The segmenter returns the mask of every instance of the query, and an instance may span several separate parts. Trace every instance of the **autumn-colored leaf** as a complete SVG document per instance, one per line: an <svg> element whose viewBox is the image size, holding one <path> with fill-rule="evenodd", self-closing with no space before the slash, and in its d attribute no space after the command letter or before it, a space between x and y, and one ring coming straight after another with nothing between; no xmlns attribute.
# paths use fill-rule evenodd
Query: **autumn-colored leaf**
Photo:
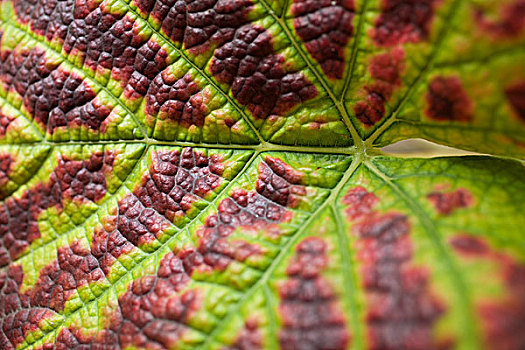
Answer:
<svg viewBox="0 0 525 350"><path fill-rule="evenodd" d="M523 217L525 136L525 1L519 0L0 0L0 349L292 349L525 349L525 221ZM438 158L400 158L383 154L382 147L412 137L488 155Z"/></svg>

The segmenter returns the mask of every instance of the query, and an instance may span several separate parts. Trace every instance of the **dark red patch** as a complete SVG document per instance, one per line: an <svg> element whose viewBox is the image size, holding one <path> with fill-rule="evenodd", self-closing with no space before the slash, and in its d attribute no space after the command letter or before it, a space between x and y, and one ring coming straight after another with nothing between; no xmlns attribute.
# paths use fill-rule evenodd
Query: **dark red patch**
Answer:
<svg viewBox="0 0 525 350"><path fill-rule="evenodd" d="M4 190L4 187L9 181L10 168L12 163L12 159L10 154L0 155L0 200L4 200L9 194ZM8 265L10 260L9 253L3 243L0 246L0 267Z"/></svg>
<svg viewBox="0 0 525 350"><path fill-rule="evenodd" d="M53 316L53 312L44 308L31 308L19 311L6 317L2 323L2 331L0 334L0 348L7 350L15 350L19 344L20 344L25 340L25 336L30 332L38 331L40 322L46 322L46 318L49 318Z"/></svg>
<svg viewBox="0 0 525 350"><path fill-rule="evenodd" d="M279 308L282 320L282 328L279 335L280 344L282 349L346 349L348 345L350 336L347 330L346 323L338 304L337 296L328 282L322 277L322 273L327 263L327 249L326 244L322 239L315 237L309 237L300 242L296 248L296 254L286 271L289 280L280 288L281 302Z"/></svg>
<svg viewBox="0 0 525 350"><path fill-rule="evenodd" d="M184 323L199 306L197 291L193 290L181 291L190 281L187 265L191 265L190 261L171 252L162 259L156 276L146 276L134 281L127 292L119 298L120 317L114 316L110 328L118 333L119 343L122 348L134 345L142 348L155 349L171 349L180 338L186 328Z"/></svg>
<svg viewBox="0 0 525 350"><path fill-rule="evenodd" d="M357 246L358 258L362 265L363 284L366 292L369 306L366 318L371 349L433 349L439 346L433 336L433 325L444 312L444 308L431 293L428 282L428 273L426 269L412 266L410 261L412 257L412 247L409 237L410 225L406 216L393 212L382 214L372 208L378 201L377 197L362 187L356 187L349 190L344 200L350 220L354 222L352 231L358 236Z"/></svg>
<svg viewBox="0 0 525 350"><path fill-rule="evenodd" d="M472 205L473 200L472 195L468 190L461 188L454 191L446 192L435 191L428 194L427 198L434 206L437 212L441 215L449 215L453 213L456 209L462 208L466 208Z"/></svg>
<svg viewBox="0 0 525 350"><path fill-rule="evenodd" d="M161 120L171 120L176 122L180 125L187 128L193 125L200 127L204 126L205 117L208 111L204 103L205 96L198 83L193 80L189 73L180 79L175 78L172 74L164 71L154 79L146 97L146 113L151 117Z"/></svg>
<svg viewBox="0 0 525 350"><path fill-rule="evenodd" d="M525 348L525 338L522 333L525 328L525 266L516 262L513 258L505 254L492 250L482 238L461 234L452 238L450 242L453 248L464 257L469 258L482 259L491 261L501 268L501 276L506 288L505 295L494 300L480 302L478 306L478 313L480 317L483 329L483 334L488 344L488 349L497 349L520 350Z"/></svg>
<svg viewBox="0 0 525 350"><path fill-rule="evenodd" d="M32 307L42 307L54 310L58 312L62 311L67 300L75 293L76 289L86 285L91 282L98 281L104 278L104 274L99 267L97 261L91 254L89 249L85 248L78 242L74 242L69 246L58 248L57 255L57 259L40 271L39 279L29 293L30 303Z"/></svg>
<svg viewBox="0 0 525 350"><path fill-rule="evenodd" d="M451 239L450 243L455 250L460 253L464 255L481 256L486 256L490 252L488 246L485 242L478 238L472 236L462 235L460 236L456 236Z"/></svg>
<svg viewBox="0 0 525 350"><path fill-rule="evenodd" d="M12 123L14 119L12 116L7 115L3 114L0 110L0 137L2 137L6 135L8 127ZM0 59L1 61L1 57Z"/></svg>
<svg viewBox="0 0 525 350"><path fill-rule="evenodd" d="M57 258L40 271L39 277L34 287L24 293L20 293L20 288L22 284L23 274L21 267L9 267L8 273L0 276L0 286L5 286L0 293L0 305L4 311L2 318L2 333L0 337L0 344L9 344L4 349L10 349L23 342L26 334L31 331L36 331L40 322L54 315L54 311L59 312L63 311L65 303L74 293L76 289L90 282L99 280L105 276L98 266L96 259L90 254L89 250L81 246L80 242L75 242L70 246L62 247L57 250Z"/></svg>
<svg viewBox="0 0 525 350"><path fill-rule="evenodd" d="M410 43L414 43L428 39L430 28L434 14L434 8L438 0L383 0L380 15L376 21L373 36L377 44L381 46L395 46L399 44Z"/></svg>
<svg viewBox="0 0 525 350"><path fill-rule="evenodd" d="M196 53L206 50L210 45L219 46L212 61L211 70L218 80L229 85L235 98L257 118L266 118L271 114L283 114L298 104L317 95L317 88L299 72L285 72L284 59L275 53L272 46L270 33L263 29L253 27L247 17L252 2L247 0L237 1L229 0L181 1L169 0L163 1L137 0L137 6L162 22L162 27L174 41L183 41L186 48ZM29 22L34 31L64 41L64 51L79 54L85 59L85 64L94 69L111 69L113 78L121 82L126 98L139 98L148 95L148 90L154 80L168 66L169 56L155 41L139 34L129 16L109 13L96 4L68 0L61 2L38 0L27 2L16 0L15 6L17 14L23 22ZM191 106L198 111L192 120L198 126L202 106L195 99ZM42 17L42 13L54 13Z"/></svg>
<svg viewBox="0 0 525 350"><path fill-rule="evenodd" d="M108 273L112 264L118 256L131 251L134 246L140 247L157 239L162 232L168 228L175 219L184 216L191 209L194 202L204 198L221 184L224 165L221 158L216 155L209 157L190 148L184 148L182 152L176 151L161 151L153 153L149 172L143 176L141 183L133 192L122 199L119 203L118 212L104 219L103 228L96 231L92 244L93 255L98 259L104 272Z"/></svg>
<svg viewBox="0 0 525 350"><path fill-rule="evenodd" d="M525 122L525 81L520 81L510 86L505 89L505 94L510 104L517 115L521 120Z"/></svg>
<svg viewBox="0 0 525 350"><path fill-rule="evenodd" d="M66 52L78 54L83 58L86 65L96 70L101 68L111 70L113 78L120 81L125 90L125 96L129 98L135 98L146 95L149 86L155 77L167 66L168 54L157 43L145 36L140 34L134 25L134 21L124 14L116 14L108 13L104 7L95 2L69 0L57 1L35 0L26 1L20 0L15 0L14 5L19 19L24 23L30 23L32 30L39 34L46 36L48 40L57 39L63 42L63 47Z"/></svg>
<svg viewBox="0 0 525 350"><path fill-rule="evenodd" d="M499 21L490 19L486 16L482 9L478 8L475 9L475 19L481 29L495 39L504 38L514 38L519 36L525 28L525 0L517 0L512 3L504 4L501 9L501 18Z"/></svg>
<svg viewBox="0 0 525 350"><path fill-rule="evenodd" d="M0 55L0 79L20 95L23 99L24 105L33 118L52 134L57 129L83 126L93 130L98 130L111 112L109 108L102 105L97 101L95 92L77 75L63 70L58 63L51 63L47 61L43 50L37 48L29 51L14 52L10 54ZM3 120L2 124L6 124L7 120Z"/></svg>
<svg viewBox="0 0 525 350"><path fill-rule="evenodd" d="M192 148L184 148L182 152L176 151L162 151L154 153L149 173L142 180L142 184L135 189L133 193L122 200L119 204L119 218L118 229L126 238L136 245L140 244L142 240L149 241L155 237L147 237L148 234L161 232L162 220L172 221L178 217L183 216L191 209L194 202L202 199L221 184L222 180L221 176L224 169L224 165L219 156L208 157L199 152L195 152Z"/></svg>
<svg viewBox="0 0 525 350"><path fill-rule="evenodd" d="M217 45L229 40L233 37L235 30L248 22L247 15L250 11L252 6L252 0L163 0L159 1L149 0L133 0L143 13L149 14L161 23L161 30L175 42L181 42L192 53L199 53L205 51L213 44Z"/></svg>
<svg viewBox="0 0 525 350"><path fill-rule="evenodd" d="M122 235L116 228L118 220L117 216L103 217L104 228L95 230L91 245L91 253L98 261L100 267L106 276L109 274L112 266L116 259L120 256L131 252L135 246Z"/></svg>
<svg viewBox="0 0 525 350"><path fill-rule="evenodd" d="M300 185L302 175L278 158L266 157L265 162L259 163L259 179L257 180L255 192L248 192L242 189L235 190L230 197L222 200L219 204L217 213L208 217L204 226L196 233L201 239L195 255L200 257L195 261L202 261L193 268L211 268L223 270L229 265L232 260L243 261L249 256L258 252L258 248L254 246L239 245L238 243L228 241L227 237L240 227L264 229L290 219L290 214L285 208L295 206L300 196L304 196L306 192L305 188Z"/></svg>
<svg viewBox="0 0 525 350"><path fill-rule="evenodd" d="M258 323L256 319L250 319L245 322L245 326L240 332L236 340L233 345L222 349L225 350L258 350L262 349L262 345L263 339L262 335L259 330Z"/></svg>
<svg viewBox="0 0 525 350"><path fill-rule="evenodd" d="M146 96L153 81L168 65L168 54L158 43L139 34L132 21L127 15L122 18L114 18L114 23L106 28L99 25L86 30L86 34L96 36L88 45L86 53L86 64L94 69L101 67L110 70L113 78L119 81L124 88L124 97L134 99Z"/></svg>
<svg viewBox="0 0 525 350"><path fill-rule="evenodd" d="M448 77L436 76L430 83L426 98L428 106L425 112L428 117L435 120L442 121L471 122L473 117L473 104L463 87L460 79L456 76Z"/></svg>
<svg viewBox="0 0 525 350"><path fill-rule="evenodd" d="M23 279L23 271L21 266L12 265L5 269L0 270L0 345L0 349L15 350L16 346L24 341L25 334L29 331L38 329L39 321L44 318L53 315L52 311L40 308L29 309L30 304L28 295L19 294L19 289Z"/></svg>
<svg viewBox="0 0 525 350"><path fill-rule="evenodd" d="M335 1L327 0L294 0L291 10L294 17L294 25L296 33L304 42L306 48L310 54L320 65L327 77L334 79L341 79L344 73L346 62L344 50L353 33L353 20L355 13L355 6L353 0L339 0Z"/></svg>
<svg viewBox="0 0 525 350"><path fill-rule="evenodd" d="M360 101L355 105L354 110L356 117L366 126L372 126L381 120L385 114L385 104L391 97L395 89L401 85L400 75L403 69L404 53L401 49L394 49L391 52L377 55L373 57L369 68L371 76L375 81L373 84L365 87L367 95L364 101Z"/></svg>
<svg viewBox="0 0 525 350"><path fill-rule="evenodd" d="M346 210L346 214L350 220L355 220L372 213L373 208L379 200L373 193L368 192L365 188L361 187L356 187L349 190L343 199L343 203L348 206Z"/></svg>
<svg viewBox="0 0 525 350"><path fill-rule="evenodd" d="M74 13L75 0L57 1L29 0L14 0L13 5L19 21L24 24L30 23L32 30L37 34L45 36L49 40L56 38L64 39L68 32L68 28L74 20ZM86 2L85 7L89 7Z"/></svg>
<svg viewBox="0 0 525 350"><path fill-rule="evenodd" d="M45 210L52 207L62 208L62 204L64 199L80 202L88 201L97 202L107 193L105 176L112 168L114 157L110 152L104 153L94 153L88 160L76 161L63 157L58 160L58 164L51 175L47 184L38 184L34 187L27 190L18 198L10 197L0 207L0 257L9 255L10 259L15 259L36 239L40 237L40 233L38 225L38 217ZM0 260L0 266L8 265L8 260Z"/></svg>
<svg viewBox="0 0 525 350"><path fill-rule="evenodd" d="M96 332L96 335L86 335L82 333L82 330L70 326L69 328L65 328L61 330L53 343L46 344L40 349L45 350L71 350L69 349L82 350L92 349L101 350L108 350L121 349L116 345L117 341L115 333L105 330Z"/></svg>
<svg viewBox="0 0 525 350"><path fill-rule="evenodd" d="M157 273L153 275L144 276L132 282L128 289L118 300L119 308L112 312L107 328L99 332L94 336L84 336L78 331L66 330L58 340L66 349L68 344L92 344L98 346L102 349L119 349L133 346L141 348L164 350L173 348L188 327L185 323L200 306L197 290L185 289L191 280L189 271L194 264L193 255L186 252L170 252L161 259Z"/></svg>
<svg viewBox="0 0 525 350"><path fill-rule="evenodd" d="M13 163L13 159L12 154L6 153L4 154L0 154L0 200L4 200L10 193L6 192L5 188L4 188L10 179L11 167ZM0 260L1 262L1 252L0 254ZM1 263L0 266L4 266Z"/></svg>
<svg viewBox="0 0 525 350"><path fill-rule="evenodd" d="M132 346L148 349L159 350L172 349L180 339L187 327L185 323L200 306L197 292L191 289L183 291L191 280L188 268L193 264L192 256L182 253L177 254L170 252L160 260L159 268L156 274L142 277L132 282L128 289L119 299L119 307L110 315L110 321L106 329L97 332L93 335L85 335L78 329L71 328L61 330L55 344L50 344L42 349L61 349L65 350L70 348L123 349Z"/></svg>
<svg viewBox="0 0 525 350"><path fill-rule="evenodd" d="M247 25L238 29L232 39L225 43L216 50L210 68L211 72L219 82L230 85L232 93L239 103L247 107L254 117L264 120L273 114L280 115L288 111L297 105L316 96L318 92L314 85L299 72L288 72L284 70L284 58L274 52L271 34L263 28Z"/></svg>
<svg viewBox="0 0 525 350"><path fill-rule="evenodd" d="M207 157L186 147L182 152L176 151L161 151L154 153L149 173L143 177L141 185L134 192L119 202L118 214L105 219L104 230L97 231L92 243L92 254L97 258L105 274L109 273L111 265L119 255L129 252L136 246L150 242L177 217L183 215L190 209L193 202L205 196L220 185L224 165L218 156ZM134 346L156 349L168 349L179 340L186 327L182 324L197 307L197 294L193 291L179 292L188 284L193 267L202 263L202 258L193 251L189 251L176 254L170 253L162 259L156 276L143 277L133 283L128 292L119 298L120 312L113 316L110 328L117 333L120 347Z"/></svg>
<svg viewBox="0 0 525 350"><path fill-rule="evenodd" d="M249 192L242 189L235 190L229 198L224 199L219 203L217 213L208 217L203 227L198 230L197 234L200 239L197 249L188 249L182 255L185 262L185 269L190 275L197 269L208 271L212 269L225 270L232 260L244 261L249 257L260 253L260 247L241 241L228 241L227 237L239 227L264 229L290 219L290 214L284 206L295 206L300 196L304 196L306 192L305 188L299 184L302 178L301 174L279 159L266 156L265 162L261 162L259 166L259 178L256 185L257 191ZM134 243L154 239L155 232L132 231L126 228L126 230L119 230L125 238ZM155 223L158 228L162 221ZM114 260L113 256L109 258L110 262Z"/></svg>

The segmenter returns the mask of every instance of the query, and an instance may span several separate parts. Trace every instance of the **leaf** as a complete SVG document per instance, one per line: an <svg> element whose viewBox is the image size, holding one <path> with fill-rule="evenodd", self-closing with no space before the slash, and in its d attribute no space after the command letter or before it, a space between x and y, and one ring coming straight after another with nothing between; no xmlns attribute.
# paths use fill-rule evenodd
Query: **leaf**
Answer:
<svg viewBox="0 0 525 350"><path fill-rule="evenodd" d="M525 244L521 203L525 197L522 162L490 155L425 159L387 157L378 148L398 140L417 137L477 152L523 158L525 139L523 114L525 25L523 1L411 0L290 0L204 0L200 1L94 0L86 1L0 0L0 349L412 349L453 348L522 349L525 312Z"/></svg>

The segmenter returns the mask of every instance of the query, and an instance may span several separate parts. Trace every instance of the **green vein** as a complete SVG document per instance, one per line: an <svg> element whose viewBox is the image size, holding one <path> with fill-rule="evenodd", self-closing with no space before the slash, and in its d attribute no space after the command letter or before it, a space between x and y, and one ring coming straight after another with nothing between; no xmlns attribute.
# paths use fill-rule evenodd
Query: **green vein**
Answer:
<svg viewBox="0 0 525 350"><path fill-rule="evenodd" d="M82 141L46 142L41 142L37 144L53 146L88 145L105 145L128 144L139 144L165 146L182 147L209 148L215 149L242 150L249 150L261 152L272 151L323 154L338 154L353 155L359 153L355 147L322 147L318 148L314 146L292 146L267 143L255 145L221 144L210 143L212 144L181 141L159 141L151 139L147 141L143 140L98 141L88 142ZM30 145L32 146L36 143L18 143L15 145Z"/></svg>
<svg viewBox="0 0 525 350"><path fill-rule="evenodd" d="M289 6L289 1L291 0L284 0L283 3L282 12L280 16L280 18L284 20L286 16L287 11Z"/></svg>
<svg viewBox="0 0 525 350"><path fill-rule="evenodd" d="M456 124L449 124L445 127L456 129L464 129L468 131L481 131L487 133L493 133L495 134L500 133L504 133L508 135L524 136L523 132L519 130L513 129L498 129L493 127L487 126L468 125ZM402 123L415 125L432 128L440 128L444 125L435 124L424 122L419 122L410 120L398 119L397 121Z"/></svg>
<svg viewBox="0 0 525 350"><path fill-rule="evenodd" d="M416 201L406 194L404 190L395 183L384 173L380 170L370 161L365 162L366 167L396 193L408 206L415 215L423 227L434 247L436 251L441 257L447 269L451 274L451 278L455 286L457 286L456 291L460 301L456 306L460 311L462 319L462 327L456 331L462 334L467 348L472 349L477 349L481 348L480 337L476 328L476 319L473 313L473 304L468 286L461 273L459 268L447 249L440 236L435 225L424 210Z"/></svg>
<svg viewBox="0 0 525 350"><path fill-rule="evenodd" d="M437 68L445 68L458 67L464 65L472 64L476 63L477 64L484 63L499 59L504 56L509 55L520 55L525 54L525 47L521 46L514 46L506 48L502 49L499 49L485 56L477 56L469 59L465 59L454 61L448 61L437 63L434 66Z"/></svg>
<svg viewBox="0 0 525 350"><path fill-rule="evenodd" d="M332 204L330 207L334 216L337 227L337 232L339 243L339 251L341 258L345 292L348 297L350 309L348 312L352 326L352 349L357 350L365 350L366 339L365 334L361 320L361 316L363 311L361 305L358 300L359 288L356 266L354 264L354 260L350 257L350 253L355 254L354 248L350 250L350 242L348 238L348 233L344 231L344 225L341 216Z"/></svg>
<svg viewBox="0 0 525 350"><path fill-rule="evenodd" d="M277 306L274 300L273 295L268 285L264 285L264 293L266 301L266 311L268 315L269 325L268 323L270 344L269 349L279 349L279 345L277 339L278 339L277 320L275 313L275 310L277 310Z"/></svg>

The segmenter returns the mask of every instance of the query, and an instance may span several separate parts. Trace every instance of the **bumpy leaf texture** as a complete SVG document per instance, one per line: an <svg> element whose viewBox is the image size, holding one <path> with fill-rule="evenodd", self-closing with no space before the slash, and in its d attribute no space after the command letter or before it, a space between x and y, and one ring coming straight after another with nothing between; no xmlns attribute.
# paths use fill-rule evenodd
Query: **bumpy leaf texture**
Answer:
<svg viewBox="0 0 525 350"><path fill-rule="evenodd" d="M525 158L525 1L517 0L0 0L0 349L328 349L525 349L525 244L523 207L525 188L523 164L507 157ZM410 159L381 155L379 147L413 136L468 150L508 157L486 156Z"/></svg>

